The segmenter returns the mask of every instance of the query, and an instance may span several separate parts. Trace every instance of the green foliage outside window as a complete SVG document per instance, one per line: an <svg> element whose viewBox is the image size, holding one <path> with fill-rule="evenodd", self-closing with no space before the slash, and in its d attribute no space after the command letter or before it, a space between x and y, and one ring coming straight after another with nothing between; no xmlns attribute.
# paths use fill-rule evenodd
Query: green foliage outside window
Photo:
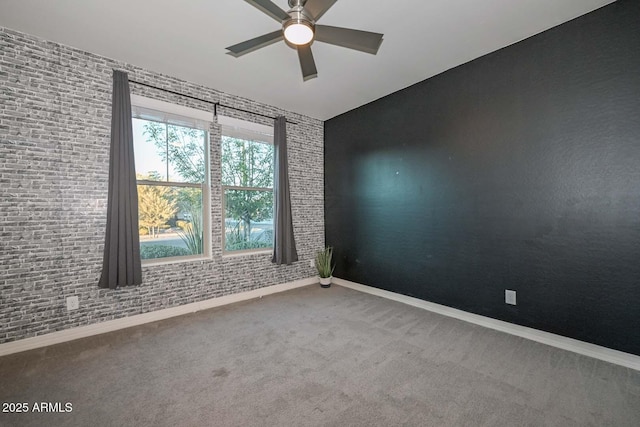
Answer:
<svg viewBox="0 0 640 427"><path fill-rule="evenodd" d="M230 251L272 247L273 241L273 161L273 148L272 144L222 136L222 183L224 187L225 217L225 250Z"/></svg>
<svg viewBox="0 0 640 427"><path fill-rule="evenodd" d="M201 183L205 182L205 153L202 138L203 131L191 128L150 121L144 124L145 134L148 142L153 142L161 159L166 162L171 170L175 171L175 176L169 176L167 180L192 183Z"/></svg>
<svg viewBox="0 0 640 427"><path fill-rule="evenodd" d="M174 216L177 208L176 203L170 195L170 188L166 187L147 185L138 185L138 198L139 226L147 229L150 236L156 238L158 235L159 228L166 224L168 220ZM138 174L137 179L146 179L147 177Z"/></svg>
<svg viewBox="0 0 640 427"><path fill-rule="evenodd" d="M151 157L155 164L162 164L161 170L153 170L137 176L138 181L152 181L150 184L138 183L140 227L147 231L140 236L147 235L158 241L141 240L141 257L145 259L204 254L203 199L203 186L206 177L205 160L205 141L206 132L197 129L145 120L139 120L143 130L144 141L139 141L137 156ZM193 187L157 185L152 182L167 183L181 183L200 184ZM159 239L161 229L164 229L163 239Z"/></svg>

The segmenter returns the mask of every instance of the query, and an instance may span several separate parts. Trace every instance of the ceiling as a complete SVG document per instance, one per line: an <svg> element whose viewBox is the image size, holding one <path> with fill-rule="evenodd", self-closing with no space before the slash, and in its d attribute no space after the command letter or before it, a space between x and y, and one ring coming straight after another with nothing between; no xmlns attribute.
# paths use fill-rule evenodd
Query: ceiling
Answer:
<svg viewBox="0 0 640 427"><path fill-rule="evenodd" d="M317 42L312 47L318 71L318 78L303 82L296 52L282 41L238 58L225 54L225 47L278 29L278 23L243 0L1 0L0 5L0 25L206 86L323 120L330 118L501 48L613 2L613 0L420 0L393 1L389 0L339 0L320 20L320 24L345 27L384 33L384 39L377 56ZM287 0L272 0L283 9L288 10Z"/></svg>

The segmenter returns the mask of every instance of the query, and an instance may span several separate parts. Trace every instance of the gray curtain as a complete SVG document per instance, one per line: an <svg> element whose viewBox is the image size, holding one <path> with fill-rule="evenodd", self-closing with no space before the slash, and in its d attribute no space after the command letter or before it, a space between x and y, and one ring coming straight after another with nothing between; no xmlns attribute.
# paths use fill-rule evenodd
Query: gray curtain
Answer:
<svg viewBox="0 0 640 427"><path fill-rule="evenodd" d="M138 221L138 201L135 170L130 93L128 77L125 72L114 70L113 79L111 137L107 216L107 223L102 273L99 282L99 287L114 289L121 286L140 285L142 281Z"/></svg>
<svg viewBox="0 0 640 427"><path fill-rule="evenodd" d="M298 260L293 231L288 173L287 147L286 134L286 119L281 116L275 118L274 131L274 155L275 159L274 166L274 249L272 262L276 264L289 264Z"/></svg>

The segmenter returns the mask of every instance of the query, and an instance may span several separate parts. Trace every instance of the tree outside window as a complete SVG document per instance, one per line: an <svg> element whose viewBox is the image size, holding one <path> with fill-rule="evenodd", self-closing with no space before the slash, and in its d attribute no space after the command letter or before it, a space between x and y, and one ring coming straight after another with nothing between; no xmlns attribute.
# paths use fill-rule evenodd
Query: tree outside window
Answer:
<svg viewBox="0 0 640 427"><path fill-rule="evenodd" d="M230 136L222 135L222 178L224 203L224 251L228 252L232 251L251 250L273 247L273 145L267 142L244 139Z"/></svg>

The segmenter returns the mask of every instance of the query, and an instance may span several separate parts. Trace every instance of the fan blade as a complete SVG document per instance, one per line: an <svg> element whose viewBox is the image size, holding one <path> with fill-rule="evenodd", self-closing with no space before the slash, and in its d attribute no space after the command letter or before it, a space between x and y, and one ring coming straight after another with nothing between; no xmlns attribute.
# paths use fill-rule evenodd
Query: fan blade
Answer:
<svg viewBox="0 0 640 427"><path fill-rule="evenodd" d="M311 17L315 21L319 20L322 15L331 7L334 5L337 0L308 0L304 5L304 9L307 15Z"/></svg>
<svg viewBox="0 0 640 427"><path fill-rule="evenodd" d="M317 77L317 71L315 63L311 49L309 44L301 46L297 46L297 49L304 81Z"/></svg>
<svg viewBox="0 0 640 427"><path fill-rule="evenodd" d="M238 57L274 43L283 39L283 35L282 30L278 30L271 33L266 34L237 44L226 48L230 52L226 52L231 56Z"/></svg>
<svg viewBox="0 0 640 427"><path fill-rule="evenodd" d="M245 0L245 1L263 12L271 17L275 20L281 23L282 21L291 18L286 12L276 5L269 0Z"/></svg>
<svg viewBox="0 0 640 427"><path fill-rule="evenodd" d="M376 55L383 38L383 34L345 28L321 25L315 25L315 40L322 42L353 49Z"/></svg>

